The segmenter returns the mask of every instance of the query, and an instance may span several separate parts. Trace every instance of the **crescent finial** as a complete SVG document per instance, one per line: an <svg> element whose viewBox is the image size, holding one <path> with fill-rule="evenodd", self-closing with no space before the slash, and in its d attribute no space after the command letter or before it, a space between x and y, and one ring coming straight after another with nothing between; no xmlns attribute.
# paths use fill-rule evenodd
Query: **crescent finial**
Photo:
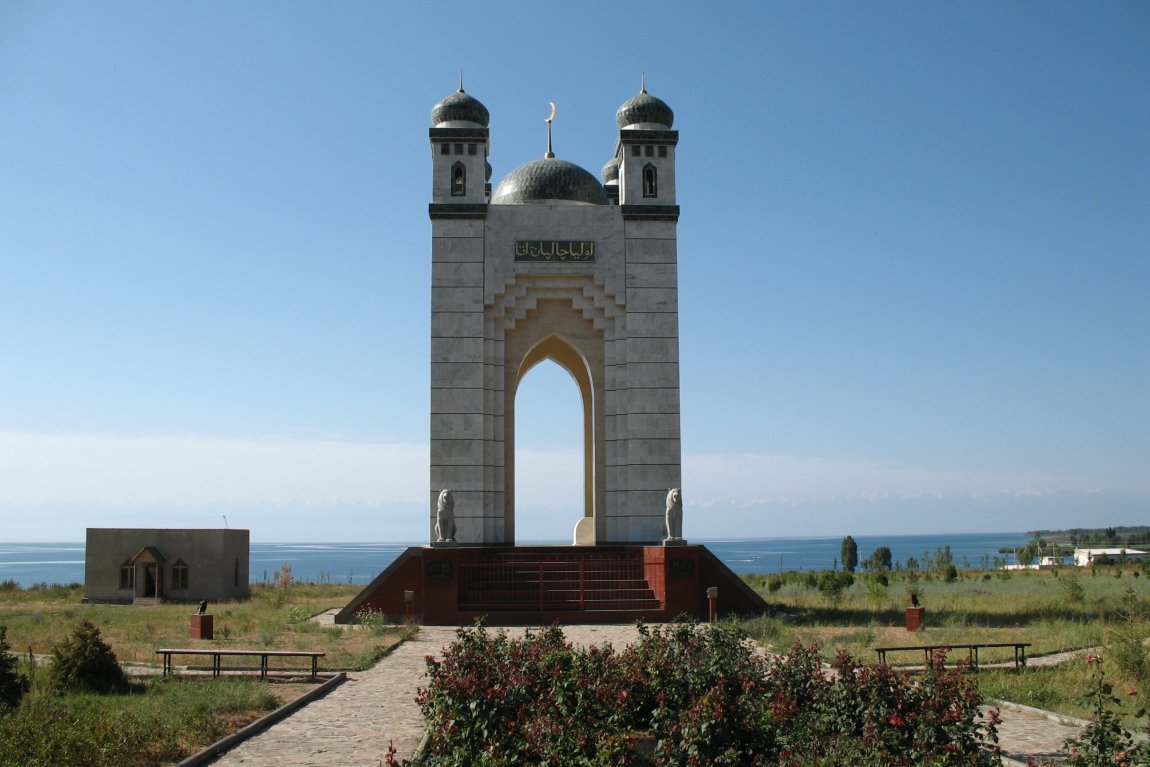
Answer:
<svg viewBox="0 0 1150 767"><path fill-rule="evenodd" d="M552 125L556 112L556 106L554 102L549 102L551 109L550 116L546 119L547 127L547 151L544 157L549 159L554 157L552 145Z"/></svg>

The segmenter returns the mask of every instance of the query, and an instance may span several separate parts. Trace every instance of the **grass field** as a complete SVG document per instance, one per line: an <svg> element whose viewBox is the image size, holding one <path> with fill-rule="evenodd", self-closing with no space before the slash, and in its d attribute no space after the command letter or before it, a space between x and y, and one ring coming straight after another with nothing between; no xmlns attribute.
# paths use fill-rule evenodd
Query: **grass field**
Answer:
<svg viewBox="0 0 1150 767"><path fill-rule="evenodd" d="M856 573L853 584L837 592L832 588L819 589L819 578L801 572L778 576L753 575L745 578L774 608L773 615L744 622L749 634L766 647L782 651L797 641L818 644L827 661L842 649L865 661L874 662L876 646L935 645L1005 642L1031 642L1030 656L1099 647L1108 679L1129 698L1141 698L1144 685L1150 694L1150 663L1145 642L1150 636L1150 580L1141 570L1114 566L1091 570L959 571L956 580L888 572L884 586L872 574ZM1083 702L1091 677L1082 658L1052 668L1032 664L1023 674L987 669L980 673L980 685L987 695L1083 718L1092 713ZM926 629L913 633L905 630L905 611L912 588L926 608ZM1012 650L980 652L981 664L1012 660ZM921 653L890 654L891 663L922 664ZM1141 725L1130 716L1139 706L1125 705L1122 710L1127 725ZM966 653L956 652L956 661Z"/></svg>
<svg viewBox="0 0 1150 767"><path fill-rule="evenodd" d="M348 602L360 589L354 586L293 584L288 587L257 585L250 601L212 605L216 639L210 643L189 639L190 605L142 607L82 604L80 587L0 588L0 626L6 626L8 643L36 684L17 713L0 716L0 766L137 765L171 763L278 704L284 687L255 680L155 680L135 685L131 694L99 698L89 695L56 695L42 683L43 671L27 664L29 654L41 659L85 618L95 624L123 664L157 664L156 648L203 646L325 651L324 670L370 667L400 636L400 632L373 620L358 629L315 624L308 617ZM1143 726L1130 717L1150 678L1146 641L1150 634L1150 578L1139 570L1101 567L1094 571L958 572L955 578L889 573L884 584L872 574L856 574L849 587L809 572L745 577L772 604L772 614L742 622L749 635L769 648L783 652L796 642L817 643L828 661L841 649L868 663L875 659L874 646L1031 641L1031 656L1100 647L1107 676L1126 703L1121 712L1128 727ZM1051 668L1032 666L1022 673L984 669L978 680L986 695L1088 719L1092 712L1081 702L1090 685L1090 672L1080 658ZM926 630L912 634L905 631L905 606L913 589L927 610ZM894 662L920 663L921 655L909 654L889 658ZM1010 658L983 652L982 664ZM94 743L115 743L93 756Z"/></svg>
<svg viewBox="0 0 1150 767"><path fill-rule="evenodd" d="M82 589L75 587L0 591L0 625L8 626L8 641L16 654L47 654L53 644L65 637L77 622L85 618L96 624L123 663L157 663L156 648L224 647L311 650L328 653L321 664L324 669L364 668L374 663L383 649L395 640L396 634L385 635L381 630L352 630L342 627L322 627L307 619L327 609L342 606L361 590L357 586L294 584L288 587L254 585L250 601L212 604L215 638L211 642L190 639L190 616L195 607L184 604L146 606L81 604Z"/></svg>
<svg viewBox="0 0 1150 767"><path fill-rule="evenodd" d="M8 644L20 660L18 670L32 679L31 689L16 711L0 712L0 767L137 767L175 763L227 733L233 732L311 686L260 680L254 676L214 679L197 676L138 679L122 694L60 693L53 688L43 660L83 619L95 624L123 666L158 663L155 650L162 647L194 647L310 650L326 652L321 670L363 669L378 661L406 632L371 618L361 627L320 626L307 618L329 608L343 606L360 590L353 586L292 584L287 588L255 585L249 601L211 605L216 635L212 642L189 639L191 605L130 606L81 604L82 590L77 587L0 588L0 626L6 626ZM287 661L299 669L301 660Z"/></svg>

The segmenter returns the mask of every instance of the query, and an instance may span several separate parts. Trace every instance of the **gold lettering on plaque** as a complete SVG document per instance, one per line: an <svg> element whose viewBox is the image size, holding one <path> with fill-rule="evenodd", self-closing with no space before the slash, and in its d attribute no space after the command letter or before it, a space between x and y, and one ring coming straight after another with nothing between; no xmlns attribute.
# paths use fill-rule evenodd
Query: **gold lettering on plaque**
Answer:
<svg viewBox="0 0 1150 767"><path fill-rule="evenodd" d="M515 241L515 261L544 262L595 262L595 241L549 240L533 240L531 241Z"/></svg>

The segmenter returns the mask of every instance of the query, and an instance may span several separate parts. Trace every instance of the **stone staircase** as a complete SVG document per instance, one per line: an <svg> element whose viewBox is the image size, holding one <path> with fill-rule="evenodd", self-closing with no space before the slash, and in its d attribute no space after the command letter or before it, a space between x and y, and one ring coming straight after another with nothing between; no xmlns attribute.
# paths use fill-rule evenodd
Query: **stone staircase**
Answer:
<svg viewBox="0 0 1150 767"><path fill-rule="evenodd" d="M661 606L645 576L641 551L632 549L589 554L584 551L541 553L493 552L480 560L461 563L459 610L465 612L528 612L551 613L567 611L613 614L658 611Z"/></svg>

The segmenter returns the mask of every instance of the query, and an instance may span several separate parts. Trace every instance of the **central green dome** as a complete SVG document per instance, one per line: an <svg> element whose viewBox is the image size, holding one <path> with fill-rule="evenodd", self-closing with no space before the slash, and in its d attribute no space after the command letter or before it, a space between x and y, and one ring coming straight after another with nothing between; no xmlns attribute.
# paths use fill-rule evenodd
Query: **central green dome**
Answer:
<svg viewBox="0 0 1150 767"><path fill-rule="evenodd" d="M491 198L491 204L514 204L555 201L599 205L608 205L609 201L602 184L589 172L573 163L555 158L544 158L529 162L511 171L500 183Z"/></svg>

